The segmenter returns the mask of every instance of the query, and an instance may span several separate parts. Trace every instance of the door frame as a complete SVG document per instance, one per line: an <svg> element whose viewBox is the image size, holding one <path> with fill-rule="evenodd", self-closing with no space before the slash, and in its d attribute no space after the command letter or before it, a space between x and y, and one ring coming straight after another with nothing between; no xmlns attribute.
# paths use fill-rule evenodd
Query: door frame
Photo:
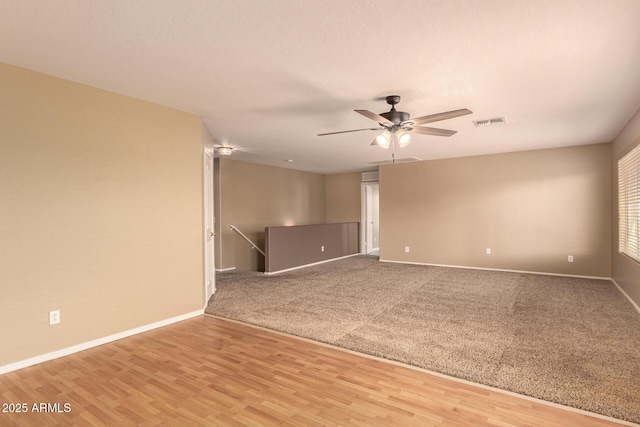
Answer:
<svg viewBox="0 0 640 427"><path fill-rule="evenodd" d="M214 149L205 147L203 149L203 170L202 168L203 190L203 288L204 306L206 307L210 298L216 292L215 275L215 225L214 202Z"/></svg>
<svg viewBox="0 0 640 427"><path fill-rule="evenodd" d="M373 210L373 206L370 206L371 197L367 197L368 192L372 187L377 186L379 190L379 181L373 181L369 182L361 182L361 212L360 235L360 253L364 254L368 254L370 251L379 247L379 241L377 247L370 241L373 239L373 228L368 220L368 217L373 218L373 211L368 212L369 209Z"/></svg>

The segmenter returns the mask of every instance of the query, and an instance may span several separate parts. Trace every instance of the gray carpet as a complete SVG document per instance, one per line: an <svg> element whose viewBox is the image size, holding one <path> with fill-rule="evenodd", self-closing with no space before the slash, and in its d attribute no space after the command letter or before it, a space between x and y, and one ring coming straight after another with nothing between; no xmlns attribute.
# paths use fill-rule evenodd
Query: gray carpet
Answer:
<svg viewBox="0 0 640 427"><path fill-rule="evenodd" d="M222 273L217 275L217 290L206 309L207 313L237 320L397 361L471 381L640 424L640 315L611 281L502 272L379 263L375 257L359 256L274 276L267 276L257 272Z"/></svg>

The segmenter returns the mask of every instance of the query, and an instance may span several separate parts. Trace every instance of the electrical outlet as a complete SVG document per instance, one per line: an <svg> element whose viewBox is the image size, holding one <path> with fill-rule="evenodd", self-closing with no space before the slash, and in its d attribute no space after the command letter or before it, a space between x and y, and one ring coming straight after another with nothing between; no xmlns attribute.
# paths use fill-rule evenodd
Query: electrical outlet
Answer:
<svg viewBox="0 0 640 427"><path fill-rule="evenodd" d="M409 253L410 252L410 248L409 246L405 246L404 251L405 253Z"/></svg>
<svg viewBox="0 0 640 427"><path fill-rule="evenodd" d="M60 312L59 310L49 311L49 321L50 325L52 325L60 323Z"/></svg>
<svg viewBox="0 0 640 427"><path fill-rule="evenodd" d="M485 253L488 255L492 254L491 253L491 248L487 248L489 247L485 248Z"/></svg>
<svg viewBox="0 0 640 427"><path fill-rule="evenodd" d="M574 262L574 257L571 255L569 255L568 258L568 262Z"/></svg>
<svg viewBox="0 0 640 427"><path fill-rule="evenodd" d="M325 251L325 247L323 246L321 246L321 252L324 252Z"/></svg>

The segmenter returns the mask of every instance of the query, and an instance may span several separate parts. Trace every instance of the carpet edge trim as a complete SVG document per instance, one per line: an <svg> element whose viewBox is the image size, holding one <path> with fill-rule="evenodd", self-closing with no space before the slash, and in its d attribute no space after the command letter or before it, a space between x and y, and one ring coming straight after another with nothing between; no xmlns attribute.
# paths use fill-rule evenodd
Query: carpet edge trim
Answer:
<svg viewBox="0 0 640 427"><path fill-rule="evenodd" d="M211 314L204 312L205 317L209 317L223 321L226 321L269 332L305 342L322 346L381 362L390 364L450 380L464 384L473 386L514 397L564 410L582 415L600 419L621 425L632 427L640 427L640 425L632 422L611 417L593 412L540 399L526 395L513 392L455 377L422 368L401 362L355 351L324 342L311 339L276 330L226 317Z"/></svg>

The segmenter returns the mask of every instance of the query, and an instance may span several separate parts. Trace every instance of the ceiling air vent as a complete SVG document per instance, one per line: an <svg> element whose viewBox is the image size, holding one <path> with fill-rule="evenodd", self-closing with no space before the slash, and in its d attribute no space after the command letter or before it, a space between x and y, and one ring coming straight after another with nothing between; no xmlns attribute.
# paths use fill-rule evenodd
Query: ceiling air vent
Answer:
<svg viewBox="0 0 640 427"><path fill-rule="evenodd" d="M379 181L379 172L377 171L373 171L369 172L363 172L362 175L362 182L368 182Z"/></svg>
<svg viewBox="0 0 640 427"><path fill-rule="evenodd" d="M372 161L368 162L370 164L379 165L397 163L405 163L412 162L421 161L421 159L417 157L414 156L412 157L395 159L395 161L391 160Z"/></svg>
<svg viewBox="0 0 640 427"><path fill-rule="evenodd" d="M477 127L483 127L496 126L506 124L506 121L504 117L499 117L501 118L494 118L490 119L473 121L474 125Z"/></svg>

